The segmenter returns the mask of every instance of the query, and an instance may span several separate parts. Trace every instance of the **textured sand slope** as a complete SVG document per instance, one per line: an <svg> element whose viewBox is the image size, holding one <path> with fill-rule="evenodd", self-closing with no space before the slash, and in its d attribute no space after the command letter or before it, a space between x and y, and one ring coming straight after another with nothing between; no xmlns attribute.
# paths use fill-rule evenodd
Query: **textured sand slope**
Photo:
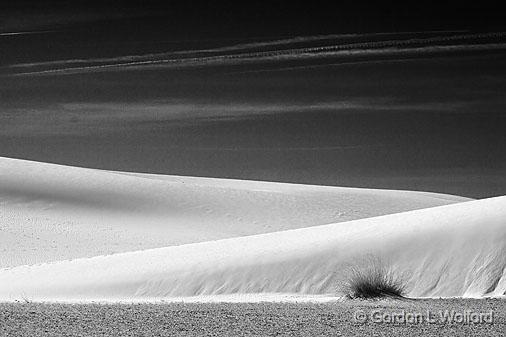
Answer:
<svg viewBox="0 0 506 337"><path fill-rule="evenodd" d="M139 250L299 228L351 220L469 200L461 197L429 193L345 188L203 178L133 174L72 167L6 158L0 158L0 268Z"/></svg>
<svg viewBox="0 0 506 337"><path fill-rule="evenodd" d="M91 300L150 299L162 297L266 292L314 294L334 293L337 282L344 279L348 265L363 262L363 257L369 255L387 262L398 274L405 274L409 295L422 297L453 296L479 297L486 295L498 296L506 293L506 197L493 198L340 223L251 236L83 259L0 271L0 299L12 299L24 297L35 300Z"/></svg>

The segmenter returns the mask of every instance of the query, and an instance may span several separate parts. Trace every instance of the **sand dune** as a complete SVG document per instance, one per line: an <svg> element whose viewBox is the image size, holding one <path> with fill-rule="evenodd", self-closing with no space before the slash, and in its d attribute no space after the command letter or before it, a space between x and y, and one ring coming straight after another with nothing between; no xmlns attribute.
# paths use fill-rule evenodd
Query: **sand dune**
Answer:
<svg viewBox="0 0 506 337"><path fill-rule="evenodd" d="M0 268L0 300L18 299L79 301L94 300L157 300L169 297L273 293L326 296L336 294L336 286L345 278L350 265L367 263L369 257L381 260L407 280L409 296L502 296L506 290L506 197L470 201L466 198L432 193L346 188L104 171L12 159L0 158Z"/></svg>
<svg viewBox="0 0 506 337"><path fill-rule="evenodd" d="M0 268L62 260L176 245L313 226L448 204L470 199L440 194L400 191L358 189L205 178L149 175L102 171L4 158L0 158Z"/></svg>
<svg viewBox="0 0 506 337"><path fill-rule="evenodd" d="M337 283L344 278L348 265L362 262L365 256L372 256L388 263L396 273L403 274L408 284L408 295L421 297L452 296L478 297L504 295L506 291L506 227L503 222L506 217L506 197L493 198L340 223L199 243L33 266L23 266L0 271L0 299L26 298L37 300L145 300L176 296L214 295L236 293L284 293L321 294L335 293Z"/></svg>

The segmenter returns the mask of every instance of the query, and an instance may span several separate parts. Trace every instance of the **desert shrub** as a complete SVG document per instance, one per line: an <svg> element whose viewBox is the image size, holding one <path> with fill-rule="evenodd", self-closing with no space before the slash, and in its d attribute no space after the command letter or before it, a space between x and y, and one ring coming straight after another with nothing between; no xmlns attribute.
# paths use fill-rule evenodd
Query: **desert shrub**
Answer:
<svg viewBox="0 0 506 337"><path fill-rule="evenodd" d="M406 283L404 277L395 274L392 269L380 260L376 258L368 258L358 264L353 265L348 268L345 273L345 279L341 291L349 298L360 298L364 299L388 297L404 297L406 290Z"/></svg>

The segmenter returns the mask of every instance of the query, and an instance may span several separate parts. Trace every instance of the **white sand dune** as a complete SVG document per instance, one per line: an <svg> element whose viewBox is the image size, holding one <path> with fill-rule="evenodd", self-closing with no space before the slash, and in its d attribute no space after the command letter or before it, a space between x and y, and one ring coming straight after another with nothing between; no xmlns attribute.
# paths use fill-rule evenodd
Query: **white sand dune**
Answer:
<svg viewBox="0 0 506 337"><path fill-rule="evenodd" d="M4 158L0 159L0 268L0 300L19 299L77 301L146 301L170 298L256 294L312 295L325 296L335 294L337 285L345 278L350 265L368 263L367 256L381 260L406 279L410 296L503 296L506 290L506 196L469 202L467 198L430 193L346 188L190 177L166 176L95 170Z"/></svg>
<svg viewBox="0 0 506 337"><path fill-rule="evenodd" d="M153 175L113 172L49 164L0 157L0 268L88 257L251 235L320 225L449 204L469 200L461 197L430 193L331 187L220 179Z"/></svg>
<svg viewBox="0 0 506 337"><path fill-rule="evenodd" d="M336 283L346 277L347 265L364 262L363 257L369 255L388 263L394 271L407 277L409 295L418 297L453 296L475 297L504 295L506 291L506 197L497 197L340 223L163 248L33 266L23 266L0 271L0 299L11 299L24 297L35 300L134 300L159 299L163 297L231 294L236 293L277 293L326 294L335 292Z"/></svg>

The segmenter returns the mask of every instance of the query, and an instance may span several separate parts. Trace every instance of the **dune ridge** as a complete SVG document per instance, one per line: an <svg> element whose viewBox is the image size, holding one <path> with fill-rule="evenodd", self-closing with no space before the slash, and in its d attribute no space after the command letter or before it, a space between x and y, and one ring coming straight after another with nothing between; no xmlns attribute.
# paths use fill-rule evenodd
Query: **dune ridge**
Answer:
<svg viewBox="0 0 506 337"><path fill-rule="evenodd" d="M152 175L98 170L4 158L0 158L0 268L49 262L207 241L313 226L448 204L471 199L433 193L346 188L208 178Z"/></svg>
<svg viewBox="0 0 506 337"><path fill-rule="evenodd" d="M184 297L277 294L281 296L339 296L339 285L345 280L349 267L367 263L369 256L383 262L406 281L409 297L467 297L504 296L506 291L506 196L477 200L434 193L348 188L106 171L0 157L0 211L1 229L0 300L29 299L47 301L147 301Z"/></svg>
<svg viewBox="0 0 506 337"><path fill-rule="evenodd" d="M23 296L35 300L122 300L153 299L178 296L217 295L240 293L262 293L335 294L337 284L345 277L346 269L369 255L386 262L396 273L403 274L408 285L408 295L416 297L466 297L503 296L506 291L506 227L503 222L506 217L506 197L498 197L333 224L198 243L32 266L22 266L0 271L0 298L11 299Z"/></svg>

